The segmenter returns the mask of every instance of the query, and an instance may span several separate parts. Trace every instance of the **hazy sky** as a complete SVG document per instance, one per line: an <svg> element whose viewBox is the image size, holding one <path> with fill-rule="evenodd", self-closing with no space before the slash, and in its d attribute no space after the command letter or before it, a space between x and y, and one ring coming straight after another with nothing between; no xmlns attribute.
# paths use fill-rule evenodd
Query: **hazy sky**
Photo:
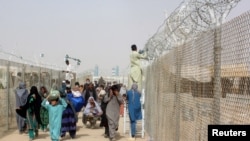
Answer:
<svg viewBox="0 0 250 141"><path fill-rule="evenodd" d="M118 65L121 71L129 65L129 56L131 44L137 44L138 48L142 49L149 38L155 33L157 29L163 22L165 18L164 10L170 14L183 0L0 0L0 46L2 50L20 55L27 59L65 66L64 58L67 53L70 57L79 58L82 62L77 71L83 71L93 69L96 64L102 70L111 72L111 68ZM250 9L250 0L242 0L229 16L228 19L232 18ZM45 54L44 59L39 57L40 52ZM69 61L74 65L77 64L73 61Z"/></svg>

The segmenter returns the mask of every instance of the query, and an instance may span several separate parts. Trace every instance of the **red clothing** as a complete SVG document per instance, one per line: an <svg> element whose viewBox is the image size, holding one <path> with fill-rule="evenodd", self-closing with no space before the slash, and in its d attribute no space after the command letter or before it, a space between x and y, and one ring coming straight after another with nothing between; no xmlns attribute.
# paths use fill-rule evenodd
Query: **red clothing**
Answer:
<svg viewBox="0 0 250 141"><path fill-rule="evenodd" d="M123 118L124 114L124 104L121 104L120 107L120 116L122 116Z"/></svg>

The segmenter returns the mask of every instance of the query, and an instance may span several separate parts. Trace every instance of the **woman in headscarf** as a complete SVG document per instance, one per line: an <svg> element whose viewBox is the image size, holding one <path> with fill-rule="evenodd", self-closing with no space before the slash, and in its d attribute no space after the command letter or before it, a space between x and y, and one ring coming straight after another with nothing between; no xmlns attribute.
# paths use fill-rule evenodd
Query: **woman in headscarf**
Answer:
<svg viewBox="0 0 250 141"><path fill-rule="evenodd" d="M49 116L48 111L45 107L41 106L40 113L41 123L42 121L40 129L45 132L47 130L47 126L49 123ZM43 100L47 98L48 94L48 92L45 86L42 86L40 89L40 95L42 99Z"/></svg>
<svg viewBox="0 0 250 141"><path fill-rule="evenodd" d="M62 97L66 97L66 81L63 80L61 84L61 86L59 90L61 98Z"/></svg>
<svg viewBox="0 0 250 141"><path fill-rule="evenodd" d="M101 108L97 102L96 102L92 96L90 96L88 100L88 102L85 109L83 113L83 122L86 126L87 121L89 121L92 129L93 127L94 129L95 123L96 125L97 118L101 116L103 112L102 112Z"/></svg>
<svg viewBox="0 0 250 141"><path fill-rule="evenodd" d="M136 122L137 120L141 120L142 119L141 104L140 100L141 96L141 93L136 89L138 89L138 85L135 83L131 85L133 86L132 87L127 93L128 109L130 121L131 133L132 140L135 140L136 128Z"/></svg>
<svg viewBox="0 0 250 141"><path fill-rule="evenodd" d="M108 102L106 109L106 116L108 121L109 131L109 137L111 141L115 141L115 131L119 130L118 129L119 117L120 117L119 112L120 114L120 106L123 102L122 96L119 93L119 86L117 85L113 85L109 94L109 96L105 96L104 98L104 102Z"/></svg>
<svg viewBox="0 0 250 141"><path fill-rule="evenodd" d="M24 82L20 82L19 85L19 87L15 90L16 102L16 109L20 109L20 107L26 104L28 95L29 95L28 93L28 89L27 91L26 86ZM16 114L17 125L19 130L20 135L22 133L23 133L26 127L25 120L26 119L18 114Z"/></svg>
<svg viewBox="0 0 250 141"><path fill-rule="evenodd" d="M71 97L73 97L73 95L70 87L68 86L66 87L67 95L65 98L66 102L67 102L67 106L65 110L63 112L62 118L61 133L61 137L65 137L67 131L68 133L69 131L70 136L72 139L75 138L76 133L76 129L77 117L76 112L72 103L71 102Z"/></svg>
<svg viewBox="0 0 250 141"><path fill-rule="evenodd" d="M40 123L41 125L40 112L41 104L42 100L40 95L39 94L36 86L32 86L30 90L30 93L28 97L26 107L27 107L26 116L27 120L27 124L29 131L28 130L29 135L29 139L32 140L36 137L38 136L38 128ZM35 132L35 136L34 134Z"/></svg>

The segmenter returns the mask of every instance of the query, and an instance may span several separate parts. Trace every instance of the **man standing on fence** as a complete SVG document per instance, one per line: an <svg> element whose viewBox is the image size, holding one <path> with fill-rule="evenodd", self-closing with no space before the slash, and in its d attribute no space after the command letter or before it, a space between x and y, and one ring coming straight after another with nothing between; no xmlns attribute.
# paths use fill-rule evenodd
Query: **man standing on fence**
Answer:
<svg viewBox="0 0 250 141"><path fill-rule="evenodd" d="M135 140L136 130L136 122L137 120L141 120L142 119L141 104L140 100L141 96L141 93L136 89L138 89L138 85L134 83L131 88L127 93L128 109L130 121L131 136L130 140Z"/></svg>
<svg viewBox="0 0 250 141"><path fill-rule="evenodd" d="M65 80L68 80L70 83L71 85L71 80L74 79L74 74L73 76L72 69L73 71L71 64L70 65L69 60L66 60L65 62L67 66L66 70L63 70L63 71L65 74Z"/></svg>
<svg viewBox="0 0 250 141"><path fill-rule="evenodd" d="M135 45L133 45L131 46L132 52L130 55L130 69L129 84L132 85L133 83L137 83L138 85L138 89L141 90L142 80L142 70L140 65L140 61L141 59L145 59L147 58L146 54L142 51L137 52L137 46Z"/></svg>

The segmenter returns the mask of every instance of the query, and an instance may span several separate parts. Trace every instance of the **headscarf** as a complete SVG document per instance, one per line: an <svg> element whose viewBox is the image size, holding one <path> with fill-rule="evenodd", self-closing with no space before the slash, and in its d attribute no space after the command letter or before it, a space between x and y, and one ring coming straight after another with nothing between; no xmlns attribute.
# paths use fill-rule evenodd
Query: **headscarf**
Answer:
<svg viewBox="0 0 250 141"><path fill-rule="evenodd" d="M133 83L131 89L131 90L136 91L138 91L138 85L135 83Z"/></svg>
<svg viewBox="0 0 250 141"><path fill-rule="evenodd" d="M135 98L135 93L139 93L138 90L138 85L135 83L133 83L131 88L133 96L132 94L132 101L134 104Z"/></svg>
<svg viewBox="0 0 250 141"><path fill-rule="evenodd" d="M39 96L38 90L36 86L32 86L30 90L30 93L28 97L27 102L25 106L26 107L25 109L31 108L32 111L31 112L35 113L35 116L38 123L41 124L40 113L40 109L42 100L40 94ZM29 103L29 102L33 95L35 95L35 101L31 103Z"/></svg>
<svg viewBox="0 0 250 141"><path fill-rule="evenodd" d="M17 89L16 90L16 95L17 97L16 102L16 106L19 107L25 105L27 100L28 94L28 90L27 92L26 86L24 82L20 82L19 84L19 88Z"/></svg>
<svg viewBox="0 0 250 141"><path fill-rule="evenodd" d="M60 93L61 98L62 97L66 97L66 85L65 81L63 81L61 87L59 91Z"/></svg>
<svg viewBox="0 0 250 141"><path fill-rule="evenodd" d="M20 82L19 85L19 89L25 89L26 88L26 84L24 82Z"/></svg>
<svg viewBox="0 0 250 141"><path fill-rule="evenodd" d="M39 107L40 110L42 99L41 101L41 96L39 95L38 90L36 86L32 86L30 90L30 93L28 97L28 102L29 100L33 94L34 94L36 98L35 107Z"/></svg>
<svg viewBox="0 0 250 141"><path fill-rule="evenodd" d="M55 100L57 100L59 97L60 92L57 90L52 90L51 92L48 100L50 101Z"/></svg>
<svg viewBox="0 0 250 141"><path fill-rule="evenodd" d="M102 115L103 111L102 111L100 106L99 105L94 99L94 97L90 96L88 100L88 102L84 111L84 113L85 115L90 113L91 104L90 103L91 98L93 100L95 104L95 108L96 108L98 112L97 115Z"/></svg>
<svg viewBox="0 0 250 141"><path fill-rule="evenodd" d="M40 89L40 95L42 98L43 99L47 97L48 96L48 92L46 87L44 86L43 85ZM44 89L44 91L41 90Z"/></svg>

